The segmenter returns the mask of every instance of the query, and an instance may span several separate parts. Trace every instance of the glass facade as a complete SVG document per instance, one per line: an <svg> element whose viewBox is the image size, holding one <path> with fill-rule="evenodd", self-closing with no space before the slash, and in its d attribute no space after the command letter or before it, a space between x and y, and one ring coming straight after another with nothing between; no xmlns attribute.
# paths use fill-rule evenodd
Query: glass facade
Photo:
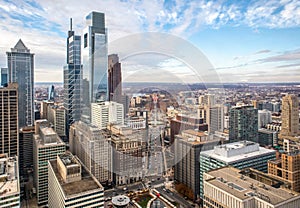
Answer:
<svg viewBox="0 0 300 208"><path fill-rule="evenodd" d="M8 76L10 82L17 82L19 87L18 90L18 108L19 128L26 126L33 126L34 120L34 54L30 53L30 51L24 44L20 39L15 47L11 49L11 52L7 52Z"/></svg>
<svg viewBox="0 0 300 208"><path fill-rule="evenodd" d="M64 107L66 111L66 132L68 137L69 129L70 125L76 121L80 120L81 110L81 103L80 99L81 87L82 69L81 60L81 36L75 35L74 31L69 31L67 41L67 64L64 68Z"/></svg>
<svg viewBox="0 0 300 208"><path fill-rule="evenodd" d="M83 53L83 67L82 92L82 120L89 123L91 116L91 103L99 102L108 100L107 68L108 63L107 56L107 31L105 27L104 13L92 12L86 18L86 27L84 30L82 55Z"/></svg>

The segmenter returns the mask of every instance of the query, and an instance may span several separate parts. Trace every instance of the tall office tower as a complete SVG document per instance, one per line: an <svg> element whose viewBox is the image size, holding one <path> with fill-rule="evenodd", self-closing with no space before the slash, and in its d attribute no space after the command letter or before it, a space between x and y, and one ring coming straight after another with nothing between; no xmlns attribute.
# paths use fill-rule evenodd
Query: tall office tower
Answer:
<svg viewBox="0 0 300 208"><path fill-rule="evenodd" d="M263 110L258 110L258 128L262 128L268 126L266 125L272 123L272 115L271 111L269 111L265 109Z"/></svg>
<svg viewBox="0 0 300 208"><path fill-rule="evenodd" d="M59 208L72 207L77 208L81 207L102 208L104 207L104 188L98 181L86 168L80 161L77 157L72 155L69 151L64 154L58 155L56 160L48 161L48 184L49 192L48 207Z"/></svg>
<svg viewBox="0 0 300 208"><path fill-rule="evenodd" d="M191 193L189 197L195 200L199 197L200 191L200 183L199 179L200 179L199 159L200 151L208 150L213 149L213 147L219 144L220 140L209 136L203 132L192 130L185 130L179 135L175 135L175 161L174 178L176 182L185 186Z"/></svg>
<svg viewBox="0 0 300 208"><path fill-rule="evenodd" d="M54 160L58 157L56 156L62 154L66 151L66 146L51 127L49 127L49 122L46 120L37 120L35 123L35 133L33 136L33 150L34 172L34 184L36 188L37 192L37 201L39 205L46 204L48 203L48 161Z"/></svg>
<svg viewBox="0 0 300 208"><path fill-rule="evenodd" d="M113 165L112 163L113 180L115 185L121 185L133 183L139 181L143 180L143 170L144 172L143 164L143 160L146 155L146 144L143 133L142 135L140 131L135 131L131 128L120 125L110 125L109 129L112 135L110 142L112 149L112 159Z"/></svg>
<svg viewBox="0 0 300 208"><path fill-rule="evenodd" d="M216 104L215 101L215 95L213 94L207 94L199 96L199 101L198 99L199 105L204 106L214 106Z"/></svg>
<svg viewBox="0 0 300 208"><path fill-rule="evenodd" d="M236 208L277 208L294 208L299 207L300 201L300 197L299 193L291 191L280 186L281 182L272 177L263 175L248 169L244 171L231 167L226 167L213 170L205 174L204 187L203 208L221 208L225 207ZM273 184L266 184L269 180ZM266 180L259 180L263 178ZM251 174L248 175L249 171Z"/></svg>
<svg viewBox="0 0 300 208"><path fill-rule="evenodd" d="M19 167L21 171L20 170L20 175L26 177L27 171L33 167L33 137L35 130L36 129L32 126L24 127L20 129L19 138L19 161L20 167Z"/></svg>
<svg viewBox="0 0 300 208"><path fill-rule="evenodd" d="M1 68L1 86L5 86L8 82L8 69L6 68Z"/></svg>
<svg viewBox="0 0 300 208"><path fill-rule="evenodd" d="M24 44L21 39L17 43L14 48L11 48L11 52L7 52L8 76L10 82L17 82L19 87L18 88L18 116L19 128L26 126L32 126L34 123L34 54L30 53L30 51Z"/></svg>
<svg viewBox="0 0 300 208"><path fill-rule="evenodd" d="M54 85L50 85L52 86L49 86L48 91L48 101L54 101L55 93Z"/></svg>
<svg viewBox="0 0 300 208"><path fill-rule="evenodd" d="M112 166L111 155L111 149L110 145L108 141L110 139L110 135L108 132L101 130L97 127L91 124L87 124L83 122L79 121L74 123L70 128L70 133L69 137L70 148L71 152L77 156L92 174L96 177L99 182L103 184L110 183L112 179L111 170Z"/></svg>
<svg viewBox="0 0 300 208"><path fill-rule="evenodd" d="M299 101L297 96L295 95L286 95L286 96L282 98L282 128L280 134L284 136L297 136L299 131L299 110L298 112L299 106Z"/></svg>
<svg viewBox="0 0 300 208"><path fill-rule="evenodd" d="M101 129L105 129L109 123L122 124L124 124L124 119L123 104L111 101L107 101L107 102L96 103L92 103L91 105L92 109L91 110L91 123Z"/></svg>
<svg viewBox="0 0 300 208"><path fill-rule="evenodd" d="M68 30L67 47L67 64L64 68L63 77L64 75L64 106L66 110L66 123L67 121L66 130L68 136L70 125L76 121L80 120L81 111L80 113L81 105L80 97L81 83L82 74L81 53L81 36L75 35L75 33L72 29L72 18L71 21L71 27L69 32Z"/></svg>
<svg viewBox="0 0 300 208"><path fill-rule="evenodd" d="M109 97L109 101L114 101L120 103L122 103L122 82L121 67L121 63L119 63L119 58L117 54L112 54L108 56L108 81Z"/></svg>
<svg viewBox="0 0 300 208"><path fill-rule="evenodd" d="M7 153L9 157L12 156L19 155L19 138L18 131L19 133L18 122L18 83L9 83L7 87L0 88L0 111L1 115L0 120L0 154Z"/></svg>
<svg viewBox="0 0 300 208"><path fill-rule="evenodd" d="M107 48L107 34L105 26L105 18L104 13L92 12L86 16L86 27L83 32L83 47L82 51L83 59L83 66L82 93L82 97L81 99L83 103L82 108L82 120L87 122L91 122L91 103L99 102L108 100L108 84L107 69L108 65Z"/></svg>
<svg viewBox="0 0 300 208"><path fill-rule="evenodd" d="M258 142L258 110L256 109L252 106L235 106L230 109L229 116L229 140L232 141L240 141L245 140L249 141Z"/></svg>
<svg viewBox="0 0 300 208"><path fill-rule="evenodd" d="M3 208L10 208L15 207L13 208L21 207L20 196L20 181L19 177L18 160L17 156L13 157L8 157L8 155L6 154L0 154L0 207Z"/></svg>
<svg viewBox="0 0 300 208"><path fill-rule="evenodd" d="M63 141L65 141L67 133L66 126L66 111L64 107L63 106L55 105L51 105L49 106L48 107L47 119L53 126L54 130Z"/></svg>
<svg viewBox="0 0 300 208"><path fill-rule="evenodd" d="M283 179L291 184L291 185L290 189L297 192L300 192L300 165L299 167L300 161L300 154L299 149L298 151L290 153L285 153L281 155L281 159L275 160L270 160L268 163L268 173Z"/></svg>
<svg viewBox="0 0 300 208"><path fill-rule="evenodd" d="M218 168L228 166L232 166L240 169L250 167L254 168L260 171L267 172L267 164L269 160L276 158L276 151L274 150L264 148L260 147L258 143L247 141L242 141L238 142L231 143L224 145L215 146L213 150L203 151L200 154L200 198L203 198L203 176L205 172Z"/></svg>
<svg viewBox="0 0 300 208"><path fill-rule="evenodd" d="M258 132L259 144L263 146L273 146L273 147L277 146L278 142L278 132L273 130L271 130L264 128L262 128L258 130Z"/></svg>
<svg viewBox="0 0 300 208"><path fill-rule="evenodd" d="M224 107L220 105L211 106L207 106L200 106L198 110L198 115L199 117L204 119L204 123L208 124L208 132L212 134L216 132L214 131L223 131L224 129Z"/></svg>

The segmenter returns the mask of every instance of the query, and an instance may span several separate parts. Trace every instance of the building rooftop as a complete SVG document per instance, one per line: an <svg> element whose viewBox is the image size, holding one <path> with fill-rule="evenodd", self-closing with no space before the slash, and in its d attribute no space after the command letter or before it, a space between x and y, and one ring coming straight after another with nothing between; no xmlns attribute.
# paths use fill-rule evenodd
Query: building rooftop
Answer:
<svg viewBox="0 0 300 208"><path fill-rule="evenodd" d="M18 168L17 164L18 162L16 157L8 157L7 154L0 154L0 198L14 194L16 194L20 192L18 174Z"/></svg>
<svg viewBox="0 0 300 208"><path fill-rule="evenodd" d="M80 181L76 181L67 183L65 183L59 172L56 159L52 161L49 161L56 176L63 190L66 197L67 198L77 194L82 194L85 192L91 192L95 191L104 190L103 186L98 182L96 178L91 175L86 169L83 165L82 168L81 175L82 179Z"/></svg>
<svg viewBox="0 0 300 208"><path fill-rule="evenodd" d="M267 185L249 177L242 174L240 170L232 167L226 167L210 171L206 174L213 177L205 181L208 183L242 200L247 200L253 197L258 198L273 205L279 204L295 197L300 198L299 193L293 192L291 190L280 188L275 188L271 186Z"/></svg>
<svg viewBox="0 0 300 208"><path fill-rule="evenodd" d="M241 142L236 142L223 145L219 145L217 146L212 150L204 151L199 154L201 155L205 155L220 161L222 161L228 164L241 160L248 159L246 158L256 157L260 155L268 154L273 153L275 154L276 150L267 149L259 146L259 144L257 143L246 141L239 141Z"/></svg>
<svg viewBox="0 0 300 208"><path fill-rule="evenodd" d="M122 207L127 205L131 202L130 201L129 197L123 195L119 195L119 196L112 197L112 204L118 206L118 207L122 206Z"/></svg>
<svg viewBox="0 0 300 208"><path fill-rule="evenodd" d="M176 135L176 137L181 139L181 141L183 141L192 145L199 145L211 142L216 143L216 144L220 142L220 140L219 138L217 139L212 136L207 135L205 132L195 130L189 129L191 130L184 130L180 135Z"/></svg>

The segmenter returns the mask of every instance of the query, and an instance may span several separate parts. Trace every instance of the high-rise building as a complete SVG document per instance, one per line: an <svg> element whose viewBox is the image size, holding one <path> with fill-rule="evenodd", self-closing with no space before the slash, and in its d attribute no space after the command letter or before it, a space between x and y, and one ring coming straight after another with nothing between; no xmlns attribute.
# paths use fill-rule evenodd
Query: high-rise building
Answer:
<svg viewBox="0 0 300 208"><path fill-rule="evenodd" d="M50 105L48 108L47 119L53 126L54 130L63 141L65 141L67 133L66 126L66 111L64 107L63 106L55 105Z"/></svg>
<svg viewBox="0 0 300 208"><path fill-rule="evenodd" d="M49 106L53 106L54 104L54 102L52 101L48 101L46 100L42 102L41 105L41 113L40 111L41 115L41 118L44 119L48 119L48 108Z"/></svg>
<svg viewBox="0 0 300 208"><path fill-rule="evenodd" d="M200 177L199 160L200 151L208 150L213 149L213 147L219 144L220 140L209 136L203 132L192 130L185 130L179 135L175 135L175 161L174 178L177 183L182 184L192 191L192 196L195 200L199 197L200 189L200 180L199 182Z"/></svg>
<svg viewBox="0 0 300 208"><path fill-rule="evenodd" d="M86 168L80 161L77 157L72 155L69 151L65 153L57 156L57 160L48 161L48 182L49 192L48 207L59 208L72 207L76 208L83 207L100 208L104 207L104 188L98 181Z"/></svg>
<svg viewBox="0 0 300 208"><path fill-rule="evenodd" d="M72 153L76 155L92 174L96 177L99 182L104 184L112 182L111 168L112 170L111 151L111 147L109 143L110 135L107 131L101 130L97 127L91 124L87 124L83 122L79 121L74 123L70 128L70 133L69 137L70 149Z"/></svg>
<svg viewBox="0 0 300 208"><path fill-rule="evenodd" d="M30 53L30 51L24 44L21 39L17 43L14 48L11 48L11 52L7 52L8 76L10 82L14 82L18 83L18 117L19 127L30 126L34 125L34 54Z"/></svg>
<svg viewBox="0 0 300 208"><path fill-rule="evenodd" d="M143 180L143 170L144 172L143 163L143 159L146 155L146 142L144 141L143 134L140 133L140 131L135 131L131 128L120 125L112 125L108 127L112 135L110 142L112 149L112 163L113 180L115 185L121 185L133 183L139 181Z"/></svg>
<svg viewBox="0 0 300 208"><path fill-rule="evenodd" d="M101 129L105 129L109 123L122 124L124 124L124 119L123 104L111 101L106 101L108 102L92 103L91 105L92 109L91 110L91 123Z"/></svg>
<svg viewBox="0 0 300 208"><path fill-rule="evenodd" d="M26 177L27 171L33 167L33 137L35 130L34 126L27 126L29 127L24 127L20 129L19 138L19 157L20 175Z"/></svg>
<svg viewBox="0 0 300 208"><path fill-rule="evenodd" d="M213 94L207 94L203 95L199 96L199 97L198 101L200 106L214 106L216 104L215 101L215 95Z"/></svg>
<svg viewBox="0 0 300 208"><path fill-rule="evenodd" d="M6 68L1 68L1 86L5 86L8 82L8 69Z"/></svg>
<svg viewBox="0 0 300 208"><path fill-rule="evenodd" d="M53 129L49 126L49 122L46 120L37 120L35 123L35 133L33 137L34 142L33 145L34 174L34 184L36 188L37 194L37 201L39 205L48 203L48 161L54 160L58 157L56 156L62 154L67 150L65 145Z"/></svg>
<svg viewBox="0 0 300 208"><path fill-rule="evenodd" d="M278 132L273 130L271 130L264 128L262 128L258 130L258 143L263 146L277 146L278 142Z"/></svg>
<svg viewBox="0 0 300 208"><path fill-rule="evenodd" d="M282 98L282 128L280 132L281 135L284 136L297 136L299 131L299 101L297 96L295 95L286 95L286 96Z"/></svg>
<svg viewBox="0 0 300 208"><path fill-rule="evenodd" d="M19 155L19 141L18 110L18 83L9 83L7 87L0 88L0 111L1 115L0 120L0 154L7 153L9 157L12 156Z"/></svg>
<svg viewBox="0 0 300 208"><path fill-rule="evenodd" d="M204 119L204 123L208 124L208 132L213 134L214 133L217 131L223 131L224 129L224 107L220 105L211 106L205 105L204 106L200 106L198 110L198 116Z"/></svg>
<svg viewBox="0 0 300 208"><path fill-rule="evenodd" d="M50 85L48 89L48 100L50 101L54 101L55 94L55 90L54 85Z"/></svg>
<svg viewBox="0 0 300 208"><path fill-rule="evenodd" d="M72 18L71 20L71 27L69 32L68 30L67 47L67 64L64 68L63 77L64 75L64 105L66 112L66 131L68 135L70 125L76 121L80 120L81 111L80 113L81 105L80 97L81 83L82 75L81 52L81 36L75 35L75 33L72 29Z"/></svg>
<svg viewBox="0 0 300 208"><path fill-rule="evenodd" d="M300 201L300 197L299 193L293 192L285 188L281 188L279 183L274 179L269 176L264 178L267 180L263 181L259 180L259 177L256 178L251 175L246 175L247 171L242 171L232 167L225 167L205 173L204 178L204 187L203 208L218 208L222 207L253 208L294 208L299 207ZM272 181L275 184L266 184L265 181ZM279 186L275 185L279 184Z"/></svg>
<svg viewBox="0 0 300 208"><path fill-rule="evenodd" d="M285 153L281 155L281 159L275 160L270 160L268 163L268 174L273 175L283 179L290 183L291 185L290 189L297 192L300 192L300 165L299 167L300 161L300 152L298 149L298 151L287 153Z"/></svg>
<svg viewBox="0 0 300 208"><path fill-rule="evenodd" d="M83 47L82 51L83 59L83 66L82 93L82 99L83 103L82 108L82 117L83 121L90 122L91 118L91 103L99 102L108 100L108 80L107 73L108 69L107 44L107 32L105 26L105 17L104 13L94 12L94 11L86 16L86 26L83 32Z"/></svg>
<svg viewBox="0 0 300 208"><path fill-rule="evenodd" d="M267 125L268 124L272 123L272 115L271 111L269 111L265 109L263 110L258 110L258 128L265 128Z"/></svg>
<svg viewBox="0 0 300 208"><path fill-rule="evenodd" d="M240 141L245 140L249 141L258 142L258 110L253 107L254 106L248 106L245 105L241 106L236 106L231 108L229 114L229 137L230 141Z"/></svg>
<svg viewBox="0 0 300 208"><path fill-rule="evenodd" d="M247 141L239 141L241 142L236 142L223 145L215 146L213 150L203 151L200 154L200 197L203 198L203 177L204 173L214 169L224 167L229 165L241 169L251 167L264 172L267 172L267 166L268 160L275 159L276 157L276 151L274 150L264 148L260 147L258 143Z"/></svg>
<svg viewBox="0 0 300 208"><path fill-rule="evenodd" d="M121 63L119 62L119 58L117 54L112 54L108 56L108 81L109 97L109 101L114 101L120 103L122 103L122 82L121 67Z"/></svg>
<svg viewBox="0 0 300 208"><path fill-rule="evenodd" d="M170 145L173 144L175 137L175 135L179 134L183 131L186 130L191 129L199 131L206 131L208 130L208 126L205 122L204 124L204 119L194 115L182 114L177 114L174 119L171 120L170 129L171 129L170 136Z"/></svg>
<svg viewBox="0 0 300 208"><path fill-rule="evenodd" d="M12 157L8 157L8 155L6 154L0 154L0 207L3 208L14 208L21 207L20 198L20 181L19 177L18 160L17 156Z"/></svg>

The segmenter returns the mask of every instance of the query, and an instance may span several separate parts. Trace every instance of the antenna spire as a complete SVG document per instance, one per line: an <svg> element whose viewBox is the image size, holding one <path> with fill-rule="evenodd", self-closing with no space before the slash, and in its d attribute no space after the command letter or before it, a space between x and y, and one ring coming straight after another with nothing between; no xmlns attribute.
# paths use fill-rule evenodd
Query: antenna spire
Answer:
<svg viewBox="0 0 300 208"><path fill-rule="evenodd" d="M70 18L70 31L72 31L72 18Z"/></svg>

